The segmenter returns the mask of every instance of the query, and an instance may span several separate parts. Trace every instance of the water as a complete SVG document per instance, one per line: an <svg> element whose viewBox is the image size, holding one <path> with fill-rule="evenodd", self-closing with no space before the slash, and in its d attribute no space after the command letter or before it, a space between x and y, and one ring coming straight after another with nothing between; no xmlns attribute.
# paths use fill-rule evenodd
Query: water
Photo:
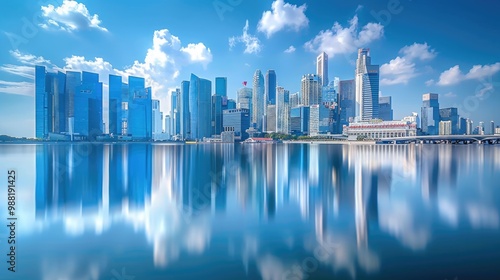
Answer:
<svg viewBox="0 0 500 280"><path fill-rule="evenodd" d="M243 145L219 144L193 145L119 144L115 145L67 144L44 144L40 145L0 145L0 169L3 174L10 168L16 169L17 206L16 213L16 273L7 270L8 233L4 225L0 231L1 266L0 279L136 279L460 279L500 279L500 146L416 145L329 145L307 144ZM7 190L3 187L0 204L2 222L7 224ZM7 176L2 174L2 186L7 184Z"/></svg>

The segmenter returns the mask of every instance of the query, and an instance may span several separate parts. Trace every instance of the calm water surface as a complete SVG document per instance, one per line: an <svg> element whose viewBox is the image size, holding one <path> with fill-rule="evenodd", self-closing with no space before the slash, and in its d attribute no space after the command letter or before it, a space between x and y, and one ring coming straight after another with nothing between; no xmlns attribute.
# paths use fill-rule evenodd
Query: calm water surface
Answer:
<svg viewBox="0 0 500 280"><path fill-rule="evenodd" d="M1 266L0 279L117 279L437 279L500 279L500 146L410 145L328 145L310 144L240 145L221 144L183 145L131 144L101 145L77 144L45 144L41 145L0 145L0 168L4 187L7 183L6 170L13 168L17 171L16 273L7 271L7 231L4 225L0 231ZM0 198L0 219L7 225L7 192L5 187Z"/></svg>

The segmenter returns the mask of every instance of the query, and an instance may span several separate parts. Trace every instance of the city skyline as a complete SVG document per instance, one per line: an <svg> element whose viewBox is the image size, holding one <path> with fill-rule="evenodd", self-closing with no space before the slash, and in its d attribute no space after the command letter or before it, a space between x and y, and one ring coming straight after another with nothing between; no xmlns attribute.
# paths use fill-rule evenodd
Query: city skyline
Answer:
<svg viewBox="0 0 500 280"><path fill-rule="evenodd" d="M422 94L429 92L439 93L441 108L457 107L461 116L472 119L475 123L500 123L494 109L500 100L496 92L500 60L495 50L500 44L499 40L491 36L495 25L467 26L463 19L478 16L487 20L496 3L473 4L460 1L451 6L437 3L433 11L421 13L425 5L404 0L390 9L387 3L318 3L302 1L266 1L257 5L246 1L234 6L222 1L226 6L217 6L212 3L197 2L200 12L188 8L191 4L177 1L161 4L178 12L169 17L156 17L154 24L124 28L116 24L120 22L104 4L85 1L55 1L41 4L25 2L25 6L2 2L2 9L12 11L2 19L3 33L0 50L4 54L0 69L0 117L11 120L0 125L0 134L15 136L34 137L34 64L45 65L49 71L56 69L92 72L99 74L104 96L110 94L108 74L122 75L124 80L130 75L142 76L153 90L153 99L158 99L166 116L171 104L170 93L193 73L214 82L216 77L227 77L227 97L234 99L242 81L251 82L255 69L261 69L263 74L270 69L276 70L277 84L294 93L300 91L302 75L316 73L316 58L323 50L328 56L328 80L338 77L342 80L354 79L355 63L357 48L370 48L373 64L380 65L380 96L391 96L395 120L419 111ZM192 24L203 23L217 31L218 35L201 34L187 24L179 24L179 17L186 16L187 11L206 15ZM453 16L447 15L448 24L431 18L438 13L445 13L450 9L454 10ZM416 26L411 25L414 30L407 33L408 24L425 19L429 22ZM140 9L150 9L153 17L157 12L147 3L141 3ZM334 13L328 17L324 12L329 6ZM134 9L119 7L125 15ZM37 23L29 22L33 15L39 15ZM287 15L294 15L296 20L289 21ZM339 39L346 39L347 44L339 44ZM56 45L50 42L55 40L63 44ZM62 16L62 11L69 11L67 16ZM369 37L365 31L373 31Z"/></svg>

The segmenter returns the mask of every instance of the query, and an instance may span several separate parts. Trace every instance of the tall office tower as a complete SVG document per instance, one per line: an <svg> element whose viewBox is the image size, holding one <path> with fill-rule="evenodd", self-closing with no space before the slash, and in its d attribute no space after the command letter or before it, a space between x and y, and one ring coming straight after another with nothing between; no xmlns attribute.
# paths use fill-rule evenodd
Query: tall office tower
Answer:
<svg viewBox="0 0 500 280"><path fill-rule="evenodd" d="M227 101L225 97L215 94L211 96L211 135L220 135L222 131L223 128L223 97L226 104L224 107L227 107Z"/></svg>
<svg viewBox="0 0 500 280"><path fill-rule="evenodd" d="M267 130L265 131L269 133L276 132L276 124L277 120L276 111L276 105L271 105L270 103L267 107L266 120L267 126Z"/></svg>
<svg viewBox="0 0 500 280"><path fill-rule="evenodd" d="M157 140L160 139L163 129L162 125L163 119L161 115L162 114L160 110L160 101L155 99L156 100L152 100L152 134L153 140Z"/></svg>
<svg viewBox="0 0 500 280"><path fill-rule="evenodd" d="M250 121L251 117L249 109L229 109L223 111L223 117L224 131L234 131L234 136L243 140L248 139L248 133L245 131L250 128Z"/></svg>
<svg viewBox="0 0 500 280"><path fill-rule="evenodd" d="M74 112L74 130L75 134L79 134L87 137L91 140L94 140L96 136L103 133L103 110L102 93L103 85L99 81L99 75L96 73L82 72L82 84L76 87L73 98L75 107L73 110Z"/></svg>
<svg viewBox="0 0 500 280"><path fill-rule="evenodd" d="M465 118L461 117L459 119L459 134L461 135L465 135L467 132L467 120Z"/></svg>
<svg viewBox="0 0 500 280"><path fill-rule="evenodd" d="M451 107L449 108L444 108L439 110L439 113L440 121L450 121L451 123L451 134L455 135L459 134L459 120L458 109L456 108Z"/></svg>
<svg viewBox="0 0 500 280"><path fill-rule="evenodd" d="M354 121L355 113L355 80L344 80L339 82L339 108L340 106L339 119L340 117L339 124L340 128Z"/></svg>
<svg viewBox="0 0 500 280"><path fill-rule="evenodd" d="M324 52L322 52L317 58L317 69L316 73L319 78L320 81L322 86L324 86L328 85L329 81L328 80L328 55Z"/></svg>
<svg viewBox="0 0 500 280"><path fill-rule="evenodd" d="M123 84L121 76L113 75L109 74L109 113L108 130L109 134L118 135L122 135L122 127L123 113L127 105L123 104L129 101L123 98Z"/></svg>
<svg viewBox="0 0 500 280"><path fill-rule="evenodd" d="M152 133L153 129L152 124L152 93L150 87L146 88L144 78L139 77L129 76L128 79L129 92L128 113L127 134L130 135L135 139L148 140L152 140Z"/></svg>
<svg viewBox="0 0 500 280"><path fill-rule="evenodd" d="M421 123L422 133L430 135L437 135L438 133L440 117L439 116L439 109L438 94L432 93L423 94L423 105L421 109Z"/></svg>
<svg viewBox="0 0 500 280"><path fill-rule="evenodd" d="M301 82L302 105L306 106L320 104L322 99L321 95L322 91L321 81L317 75L313 74L307 74L302 77Z"/></svg>
<svg viewBox="0 0 500 280"><path fill-rule="evenodd" d="M181 83L179 103L178 104L178 109L180 109L180 134L183 139L188 139L191 133L190 117L189 106L189 102L190 82L188 81L182 81Z"/></svg>
<svg viewBox="0 0 500 280"><path fill-rule="evenodd" d="M479 121L478 130L478 135L484 135L485 133L485 128L484 123L482 120L480 123Z"/></svg>
<svg viewBox="0 0 500 280"><path fill-rule="evenodd" d="M251 88L243 87L237 91L237 108L240 109L248 109L250 113L250 117L252 114L252 90Z"/></svg>
<svg viewBox="0 0 500 280"><path fill-rule="evenodd" d="M175 89L177 90L171 92L171 103L170 120L171 124L170 125L170 130L169 132L171 136L175 136L180 134L180 125L181 121L180 116L181 109L180 106L181 92L179 88Z"/></svg>
<svg viewBox="0 0 500 280"><path fill-rule="evenodd" d="M380 96L379 99L379 119L383 120L384 121L392 121L393 119L392 99L390 96Z"/></svg>
<svg viewBox="0 0 500 280"><path fill-rule="evenodd" d="M66 131L66 123L67 119L66 110L66 101L65 89L66 75L60 72L56 73L48 73L44 66L35 66L35 137L42 139L47 137L50 132L60 133Z"/></svg>
<svg viewBox="0 0 500 280"><path fill-rule="evenodd" d="M211 103L211 89L212 85L210 80L200 78L193 74L191 74L189 93L189 104L190 126L190 134L188 138L191 139L201 140L205 137L211 137L211 110L209 110Z"/></svg>
<svg viewBox="0 0 500 280"><path fill-rule="evenodd" d="M299 92L295 92L297 93L290 94L290 108L294 108L299 106L300 105L301 105L300 95Z"/></svg>
<svg viewBox="0 0 500 280"><path fill-rule="evenodd" d="M66 78L65 85L66 83L65 92L66 106L65 113L67 118L66 127L66 131L72 135L74 132L74 100L76 88L81 85L82 81L82 76L80 72L66 71Z"/></svg>
<svg viewBox="0 0 500 280"><path fill-rule="evenodd" d="M466 124L467 122L466 129L466 134L468 135L472 135L473 131L473 121L468 118L467 117Z"/></svg>
<svg viewBox="0 0 500 280"><path fill-rule="evenodd" d="M286 90L282 87L278 86L276 90L277 91L276 126L276 132L284 134L290 134L290 120L289 122L290 116L290 94L288 90Z"/></svg>
<svg viewBox="0 0 500 280"><path fill-rule="evenodd" d="M276 103L276 85L277 87L276 78L276 74L274 70L268 70L265 75L265 95L266 101L265 105L270 104L275 105Z"/></svg>
<svg viewBox="0 0 500 280"><path fill-rule="evenodd" d="M265 104L264 97L265 99L264 92L264 78L260 70L256 70L254 74L253 80L252 107L252 125L256 127L258 130L262 130L264 110Z"/></svg>
<svg viewBox="0 0 500 280"><path fill-rule="evenodd" d="M358 52L355 75L356 86L355 88L356 92L355 115L356 120L363 121L379 118L379 65L372 65L370 56L369 49L359 49Z"/></svg>
<svg viewBox="0 0 500 280"><path fill-rule="evenodd" d="M493 135L495 134L495 124L493 120L490 122L490 134Z"/></svg>
<svg viewBox="0 0 500 280"><path fill-rule="evenodd" d="M220 96L227 97L227 77L216 77L215 80L215 93L213 94Z"/></svg>

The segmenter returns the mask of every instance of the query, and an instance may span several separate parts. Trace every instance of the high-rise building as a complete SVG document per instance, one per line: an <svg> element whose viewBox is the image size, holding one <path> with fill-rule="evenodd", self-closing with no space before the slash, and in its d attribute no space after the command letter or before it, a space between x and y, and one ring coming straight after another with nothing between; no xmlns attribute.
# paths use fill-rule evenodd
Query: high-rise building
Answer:
<svg viewBox="0 0 500 280"><path fill-rule="evenodd" d="M379 99L379 119L383 120L384 121L392 121L393 119L392 99L390 96L380 96Z"/></svg>
<svg viewBox="0 0 500 280"><path fill-rule="evenodd" d="M451 135L452 133L452 121L440 121L439 124L439 135Z"/></svg>
<svg viewBox="0 0 500 280"><path fill-rule="evenodd" d="M74 122L74 133L84 136L91 140L95 140L95 137L103 133L103 100L102 95L103 85L99 81L99 75L96 73L84 72L82 74L82 83L75 88L73 99L76 106L73 110Z"/></svg>
<svg viewBox="0 0 500 280"><path fill-rule="evenodd" d="M354 120L355 114L355 80L343 80L339 82L338 90L339 92L339 125L342 129L342 126L347 125Z"/></svg>
<svg viewBox="0 0 500 280"><path fill-rule="evenodd" d="M256 127L258 130L262 130L263 122L263 118L265 106L264 82L264 78L260 70L256 70L254 74L253 80L252 107L252 125Z"/></svg>
<svg viewBox="0 0 500 280"><path fill-rule="evenodd" d="M148 140L152 139L152 133L153 129L152 124L152 94L151 87L145 87L145 78L139 77L129 76L128 80L129 90L128 115L127 134L132 136L132 138L137 139Z"/></svg>
<svg viewBox="0 0 500 280"><path fill-rule="evenodd" d="M266 120L267 128L266 132L271 133L276 131L277 116L276 114L277 108L276 110L276 105L272 105L270 103L267 107Z"/></svg>
<svg viewBox="0 0 500 280"><path fill-rule="evenodd" d="M490 135L494 135L495 133L495 125L494 121L491 121L490 124Z"/></svg>
<svg viewBox="0 0 500 280"><path fill-rule="evenodd" d="M277 97L276 130L278 133L289 134L290 132L290 101L289 99L290 95L289 91L280 86L278 86L276 90L277 92Z"/></svg>
<svg viewBox="0 0 500 280"><path fill-rule="evenodd" d="M324 86L328 85L329 81L328 80L328 55L324 52L322 52L317 58L317 69L316 73L319 78L320 81L322 86Z"/></svg>
<svg viewBox="0 0 500 280"><path fill-rule="evenodd" d="M216 77L215 80L215 93L213 94L220 96L227 97L227 77Z"/></svg>
<svg viewBox="0 0 500 280"><path fill-rule="evenodd" d="M160 110L160 101L155 99L153 100L152 101L152 127L153 129L152 134L153 140L157 140L161 138L161 134L163 133L163 119L162 114Z"/></svg>
<svg viewBox="0 0 500 280"><path fill-rule="evenodd" d="M423 103L421 111L421 123L422 133L430 135L437 135L439 131L439 120L440 122L438 94L432 93L423 94Z"/></svg>
<svg viewBox="0 0 500 280"><path fill-rule="evenodd" d="M191 76L189 90L189 104L190 126L190 134L187 138L192 139L201 140L205 137L211 137L211 111L209 110L211 103L211 91L212 85L210 80L200 78L193 74Z"/></svg>
<svg viewBox="0 0 500 280"><path fill-rule="evenodd" d="M180 95L179 102L177 107L180 111L180 134L183 139L188 139L191 133L190 118L189 96L190 88L190 81L181 81Z"/></svg>
<svg viewBox="0 0 500 280"><path fill-rule="evenodd" d="M455 135L459 134L459 120L458 109L456 108L451 107L449 108L445 108L439 109L439 113L440 121L451 121L451 134Z"/></svg>
<svg viewBox="0 0 500 280"><path fill-rule="evenodd" d="M302 77L301 82L302 105L306 106L320 104L322 99L322 89L321 82L318 76L314 74L307 74Z"/></svg>
<svg viewBox="0 0 500 280"><path fill-rule="evenodd" d="M252 116L252 89L250 88L244 87L240 89L239 89L237 93L237 108L240 109L248 109L250 113L250 116Z"/></svg>
<svg viewBox="0 0 500 280"><path fill-rule="evenodd" d="M250 114L250 110L246 109L229 109L223 111L223 117L224 131L233 131L235 137L244 140L248 138L248 133L245 131L250 128L250 121L251 117Z"/></svg>
<svg viewBox="0 0 500 280"><path fill-rule="evenodd" d="M360 49L359 48L355 74L356 88L355 86L356 94L355 113L357 121L364 121L379 118L379 65L372 65L370 56L369 49Z"/></svg>
<svg viewBox="0 0 500 280"><path fill-rule="evenodd" d="M265 75L265 91L266 105L269 104L275 105L276 103L276 85L277 87L276 80L276 74L274 70L268 70Z"/></svg>
<svg viewBox="0 0 500 280"><path fill-rule="evenodd" d="M295 92L297 93L290 94L290 108L294 108L299 106L300 104L301 106L300 94L299 92Z"/></svg>

